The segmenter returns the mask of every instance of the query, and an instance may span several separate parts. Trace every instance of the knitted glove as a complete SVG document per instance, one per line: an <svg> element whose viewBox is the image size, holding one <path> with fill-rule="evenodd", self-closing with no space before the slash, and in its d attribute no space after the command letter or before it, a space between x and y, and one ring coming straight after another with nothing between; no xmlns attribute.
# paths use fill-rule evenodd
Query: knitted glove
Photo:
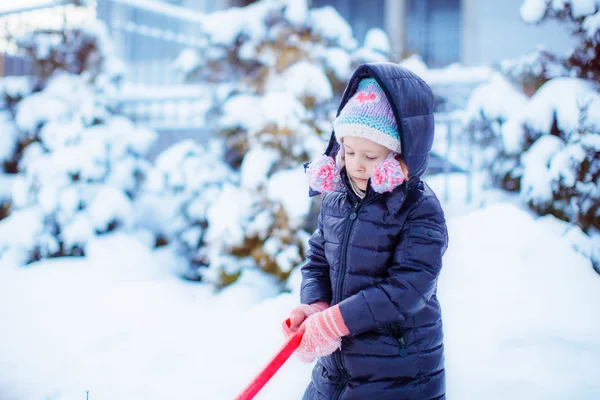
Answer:
<svg viewBox="0 0 600 400"><path fill-rule="evenodd" d="M303 322L311 315L324 310L328 308L329 304L323 301L319 301L309 305L305 304L301 304L296 307L291 311L290 316L290 329L292 332L296 332Z"/></svg>
<svg viewBox="0 0 600 400"><path fill-rule="evenodd" d="M313 361L318 357L322 357L332 353L341 347L341 337L349 334L349 330L345 324L338 305L336 305L323 311L314 314L308 317L300 327L298 331L304 331L302 340L296 352L297 355L302 362L309 363Z"/></svg>

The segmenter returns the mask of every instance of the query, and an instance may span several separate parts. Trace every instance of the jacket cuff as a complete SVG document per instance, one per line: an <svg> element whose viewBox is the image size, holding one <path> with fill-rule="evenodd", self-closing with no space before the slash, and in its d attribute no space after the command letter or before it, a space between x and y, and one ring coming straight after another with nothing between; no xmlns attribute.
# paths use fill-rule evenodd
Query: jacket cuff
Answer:
<svg viewBox="0 0 600 400"><path fill-rule="evenodd" d="M348 328L340 311L339 305L335 305L331 307L325 312L330 314L334 324L338 333L341 333L341 336L347 336L350 332Z"/></svg>
<svg viewBox="0 0 600 400"><path fill-rule="evenodd" d="M364 298L360 298L364 295L360 293L346 299L338 304L339 310L348 329L350 334L354 336L372 330L376 329L379 325L373 316Z"/></svg>

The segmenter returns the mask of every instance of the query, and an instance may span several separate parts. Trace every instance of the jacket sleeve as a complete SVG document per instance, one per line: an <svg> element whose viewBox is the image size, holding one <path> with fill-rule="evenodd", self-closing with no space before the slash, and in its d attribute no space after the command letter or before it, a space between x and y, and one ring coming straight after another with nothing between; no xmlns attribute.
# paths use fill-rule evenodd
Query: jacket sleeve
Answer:
<svg viewBox="0 0 600 400"><path fill-rule="evenodd" d="M300 295L301 304L311 304L317 301L324 301L331 304L332 296L331 283L329 269L324 250L324 239L322 229L322 214L318 213L317 228L309 240L309 249L307 253L307 263L301 267L302 281Z"/></svg>
<svg viewBox="0 0 600 400"><path fill-rule="evenodd" d="M388 277L379 284L366 288L339 303L340 310L351 335L355 335L394 323L402 323L423 308L435 292L442 263L442 257L447 247L448 240L445 219L440 205L436 198L428 197L420 201L412 207L402 231L400 240L395 250L391 265L388 271Z"/></svg>

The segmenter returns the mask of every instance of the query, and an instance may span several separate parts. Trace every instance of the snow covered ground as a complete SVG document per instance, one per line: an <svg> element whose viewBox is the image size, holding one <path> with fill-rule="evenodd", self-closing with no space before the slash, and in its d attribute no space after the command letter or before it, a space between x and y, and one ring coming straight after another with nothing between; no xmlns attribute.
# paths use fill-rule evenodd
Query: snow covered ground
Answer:
<svg viewBox="0 0 600 400"><path fill-rule="evenodd" d="M52 259L21 268L0 261L0 398L4 400L31 399L77 400L88 399L232 399L284 343L279 324L298 300L299 274L290 277L291 293L277 295L269 279L257 274L246 274L240 281L217 296L207 285L188 283L174 276L178 261L166 247L154 252L135 237L118 234L95 238L89 245L87 258ZM564 224L550 217L536 219L517 205L519 200L498 192L476 192L471 206L464 205L464 176L450 177L451 196L445 205L451 239L439 285L439 295L444 311L449 399L600 399L600 321L597 317L600 304L600 277L561 233ZM291 358L256 399L300 399L310 376L311 367ZM440 194L445 184L442 177L433 177L428 181Z"/></svg>

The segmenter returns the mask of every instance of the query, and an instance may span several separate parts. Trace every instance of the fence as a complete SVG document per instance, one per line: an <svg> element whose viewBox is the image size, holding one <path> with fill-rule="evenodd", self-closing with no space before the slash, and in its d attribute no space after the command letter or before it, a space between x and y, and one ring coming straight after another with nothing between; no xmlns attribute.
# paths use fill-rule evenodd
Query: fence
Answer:
<svg viewBox="0 0 600 400"><path fill-rule="evenodd" d="M106 23L109 29L117 57L126 63L128 70L127 81L134 84L156 87L183 83L183 75L177 72L174 67L174 61L185 49L197 47L202 40L200 29L203 18L203 14L181 7L150 0L97 0L97 16Z"/></svg>
<svg viewBox="0 0 600 400"><path fill-rule="evenodd" d="M33 64L31 60L25 57L16 55L9 54L3 53L5 54L0 53L0 77L9 76L16 76L31 75L33 70Z"/></svg>

